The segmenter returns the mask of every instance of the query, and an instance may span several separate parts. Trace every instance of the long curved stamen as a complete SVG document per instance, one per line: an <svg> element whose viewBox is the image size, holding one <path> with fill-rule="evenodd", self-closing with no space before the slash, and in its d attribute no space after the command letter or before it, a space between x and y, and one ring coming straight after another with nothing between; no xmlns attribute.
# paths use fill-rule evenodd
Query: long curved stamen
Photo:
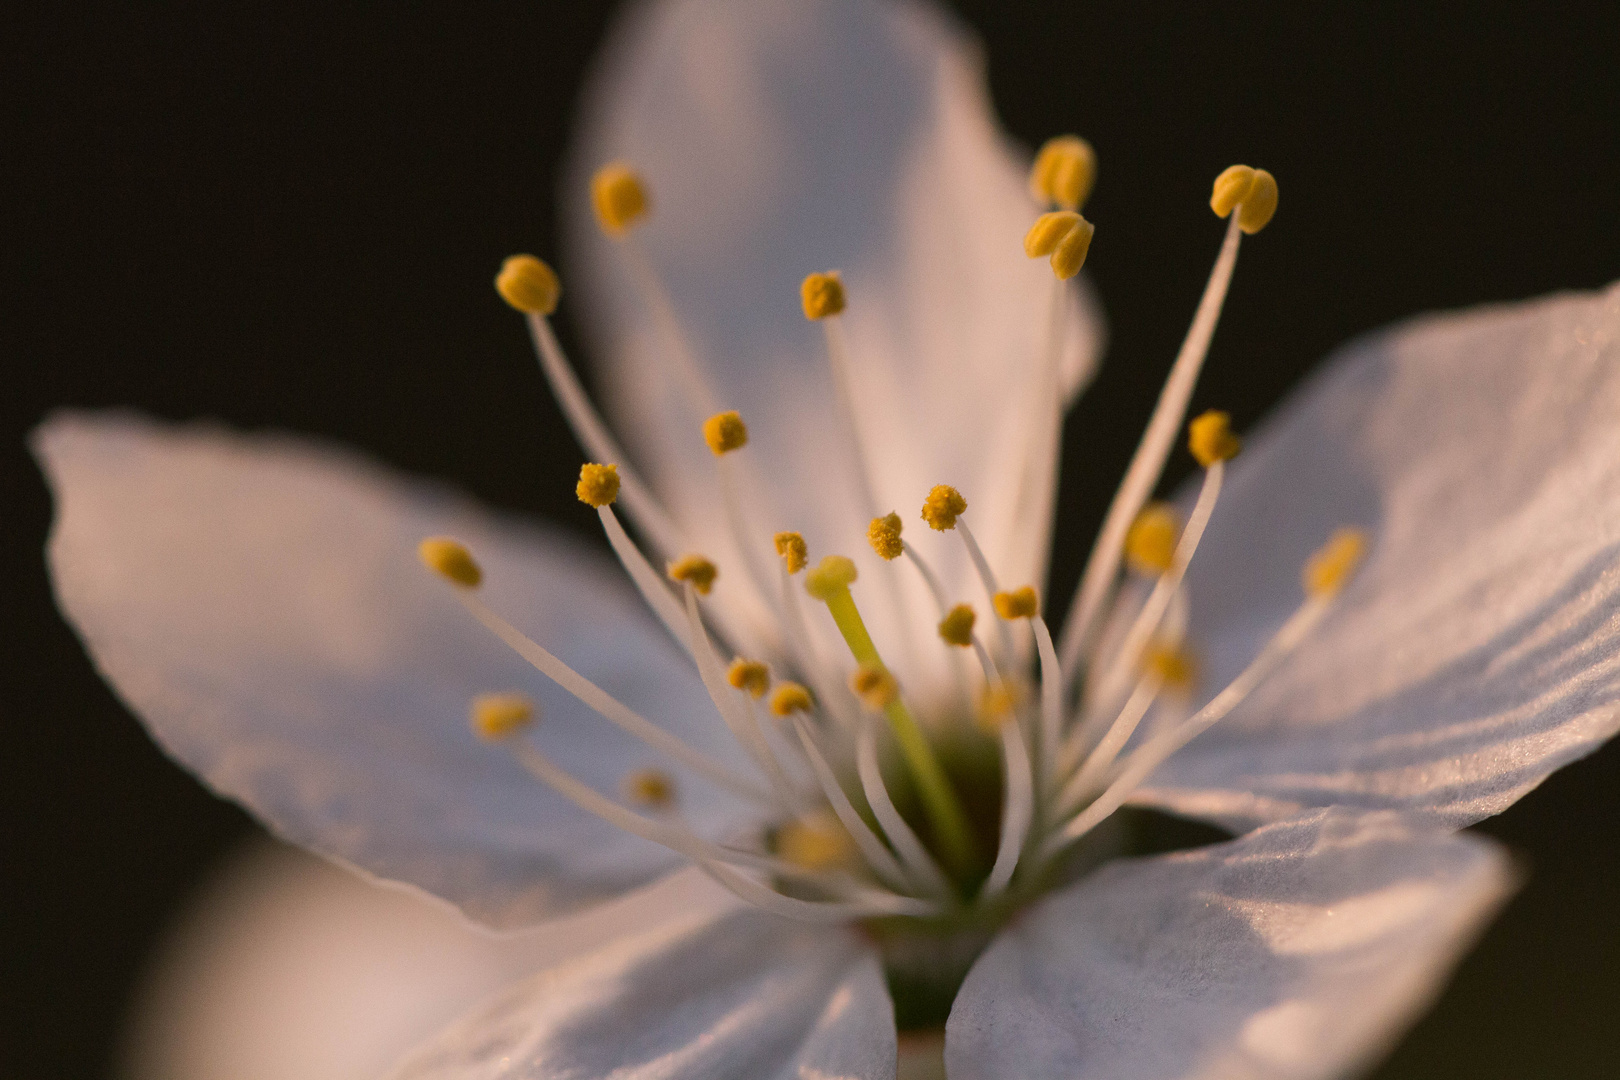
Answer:
<svg viewBox="0 0 1620 1080"><path fill-rule="evenodd" d="M892 887L898 889L912 886L904 869L884 844L871 830L855 809L816 743L807 723L801 716L793 715L792 723L828 802L873 871Z"/></svg>
<svg viewBox="0 0 1620 1080"><path fill-rule="evenodd" d="M966 816L931 746L900 696L896 695L882 707L890 727L917 782L919 793L947 857L960 868L970 867L976 858ZM807 577L806 588L818 599L823 601L856 661L886 674L887 670L848 590L856 575L854 564L840 556L829 556Z"/></svg>
<svg viewBox="0 0 1620 1080"><path fill-rule="evenodd" d="M858 775L869 806L897 855L911 875L925 891L942 894L949 892L949 884L937 864L895 807L882 778L876 751L876 740L872 724L863 723L857 736L856 757Z"/></svg>
<svg viewBox="0 0 1620 1080"><path fill-rule="evenodd" d="M1153 414L1107 514L1070 607L1059 651L1070 685L1065 685L1065 698L1080 667L1079 661L1096 628L1096 623L1118 572L1126 531L1157 484L1183 418L1218 321L1236 263L1242 233L1239 213L1232 214L1219 254L1193 320L1159 398Z"/></svg>
<svg viewBox="0 0 1620 1080"><path fill-rule="evenodd" d="M1087 754L1079 771L1069 780L1055 801L1056 809L1054 817L1063 818L1079 809L1087 797L1099 793L1094 790L1134 732L1160 692L1163 680L1151 673L1141 677L1115 719L1096 746ZM1083 746L1077 741L1064 748L1059 767L1067 763L1070 767L1082 756Z"/></svg>
<svg viewBox="0 0 1620 1080"><path fill-rule="evenodd" d="M775 802L768 793L627 707L522 633L467 591L457 590L458 599L477 620L533 666L594 711L630 734L730 791L755 802L773 806Z"/></svg>
<svg viewBox="0 0 1620 1080"><path fill-rule="evenodd" d="M983 898L992 898L1004 890L1016 869L1033 819L1035 799L1033 769L1018 720L1012 715L1001 720L999 733L1002 746L1006 790L997 857L982 892Z"/></svg>
<svg viewBox="0 0 1620 1080"><path fill-rule="evenodd" d="M863 511L869 518L880 513L871 461L862 429L854 386L852 367L840 317L847 303L841 277L835 271L808 275L801 286L801 300L806 318L821 325L838 410L848 430L848 437L855 456L856 478L863 501Z"/></svg>
<svg viewBox="0 0 1620 1080"><path fill-rule="evenodd" d="M1049 784L1054 778L1063 725L1062 686L1062 672L1050 631L1041 615L1037 614L1029 619L1037 645L1040 666L1041 692L1041 739L1039 752L1044 765L1042 784Z"/></svg>
<svg viewBox="0 0 1620 1080"><path fill-rule="evenodd" d="M993 602L995 596L1001 591L996 578L966 521L959 518L954 529L959 535L968 553L988 599ZM1005 620L994 620L999 648L1008 663L1016 663L1016 655L1010 630Z"/></svg>

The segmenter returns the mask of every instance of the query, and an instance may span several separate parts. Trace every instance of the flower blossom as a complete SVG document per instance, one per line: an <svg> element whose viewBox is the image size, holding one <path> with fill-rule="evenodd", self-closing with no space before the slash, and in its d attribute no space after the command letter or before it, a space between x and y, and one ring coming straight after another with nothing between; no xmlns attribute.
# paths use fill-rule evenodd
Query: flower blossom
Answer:
<svg viewBox="0 0 1620 1080"><path fill-rule="evenodd" d="M571 194L577 266L565 279L529 255L507 261L497 287L527 317L544 373L587 454L577 494L597 512L620 567L555 534L308 443L110 416L60 415L41 428L37 445L59 502L49 553L60 601L104 673L167 750L287 838L369 874L425 889L493 928L513 929L643 885L688 864L721 886L704 902L649 904L642 926L596 952L534 975L422 1046L398 1077L893 1076L902 1041L952 1077L1330 1077L1363 1065L1417 1012L1512 883L1500 851L1454 829L1495 813L1615 732L1616 518L1620 293L1576 295L1419 321L1350 346L1259 431L1240 441L1222 413L1185 416L1245 236L1264 229L1279 203L1271 174L1239 165L1216 177L1210 205L1225 223L1209 285L1056 638L1043 594L1062 419L1101 354L1100 314L1078 272L1094 233L1082 212L1096 162L1080 139L1054 139L1030 167L996 132L971 42L919 4L677 0L638 7L617 35L587 112ZM1234 841L1170 855L1120 859L1124 804L1162 808L1231 829ZM600 347L609 425L584 391L547 318L577 291ZM1178 444L1204 469L1196 489L1173 506L1148 501Z"/></svg>

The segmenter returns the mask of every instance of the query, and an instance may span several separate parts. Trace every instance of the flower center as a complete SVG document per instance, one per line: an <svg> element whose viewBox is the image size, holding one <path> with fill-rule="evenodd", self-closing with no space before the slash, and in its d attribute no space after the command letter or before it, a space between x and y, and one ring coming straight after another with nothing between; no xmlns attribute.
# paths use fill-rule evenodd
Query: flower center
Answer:
<svg viewBox="0 0 1620 1080"><path fill-rule="evenodd" d="M596 210L667 335L678 380L709 420L702 425L738 566L724 566L685 547L681 526L632 468L580 385L548 322L561 290L554 272L532 255L508 258L495 282L504 299L527 315L542 369L582 445L597 461L581 468L577 497L597 510L610 545L650 608L690 656L722 722L751 766L745 773L714 759L607 694L516 628L481 599L483 575L471 552L449 537L423 541L421 558L453 585L470 613L551 680L694 776L747 801L758 813L718 840L701 836L684 821L676 779L661 769L630 774L614 798L562 770L526 735L537 715L526 699L505 693L473 702L473 729L507 749L533 775L592 815L681 853L734 893L765 909L801 919L856 920L882 948L904 1019L933 1023L992 932L1024 903L1119 851L1115 813L1163 760L1230 712L1312 630L1354 568L1366 541L1351 531L1335 536L1305 569L1305 600L1238 676L1195 711L1189 706L1197 669L1188 645L1185 577L1221 493L1226 464L1241 448L1225 413L1207 412L1187 425L1188 447L1205 473L1185 521L1170 505L1148 502L1178 435L1230 281L1242 235L1262 229L1276 207L1276 183L1266 172L1235 165L1216 180L1210 206L1230 222L1206 290L1142 439L1105 520L1058 641L1053 641L1034 585L1002 582L970 525L969 498L948 484L920 493L920 518L971 565L979 595L954 596L904 531L905 517L878 502L851 373L857 361L840 324L849 297L837 272L809 274L800 291L805 316L823 329L825 353L881 572L864 582L849 557L827 553L814 565L802 534L760 529L741 494L751 477L745 417L719 408L659 279L633 238L652 201L636 171L621 163L604 167L592 189ZM1047 207L1024 239L1029 256L1050 258L1056 292L1038 366L1041 392L1055 396L1064 284L1083 264L1094 229L1079 213L1096 168L1089 145L1071 136L1047 143L1032 169L1031 189ZM951 686L918 688L898 679L862 616L860 596L883 598L923 640L944 651ZM764 656L744 656L731 646L716 581L734 576L740 586L731 596ZM923 611L904 607L900 575L916 574L929 601ZM668 558L663 574L620 521L621 504L647 546ZM810 629L823 606L842 650ZM1018 479L1021 502L1042 482L1039 470Z"/></svg>

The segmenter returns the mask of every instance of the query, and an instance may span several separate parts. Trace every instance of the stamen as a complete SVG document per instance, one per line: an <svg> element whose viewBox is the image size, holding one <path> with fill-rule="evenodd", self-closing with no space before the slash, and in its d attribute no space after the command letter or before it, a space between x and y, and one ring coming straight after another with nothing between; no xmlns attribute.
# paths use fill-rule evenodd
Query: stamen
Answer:
<svg viewBox="0 0 1620 1080"><path fill-rule="evenodd" d="M1165 384L1147 428L1106 517L1073 600L1063 634L1060 653L1067 679L1072 684L1082 653L1089 646L1120 566L1125 533L1158 482L1214 333L1235 266L1241 237L1239 216L1231 218L1223 244L1189 330Z"/></svg>
<svg viewBox="0 0 1620 1080"><path fill-rule="evenodd" d="M1209 410L1194 419L1189 425L1189 450L1201 466L1207 469L1216 463L1234 458L1241 448L1241 439L1230 430L1230 414L1217 410Z"/></svg>
<svg viewBox="0 0 1620 1080"><path fill-rule="evenodd" d="M933 487L925 499L921 514L922 518L936 531L946 531L955 528L958 517L967 509L967 502L956 488L942 484Z"/></svg>
<svg viewBox="0 0 1620 1080"><path fill-rule="evenodd" d="M631 773L624 779L623 788L626 798L637 805L656 810L666 810L675 806L676 792L674 780L665 772L655 769L641 769Z"/></svg>
<svg viewBox="0 0 1620 1080"><path fill-rule="evenodd" d="M646 215L650 208L650 199L639 174L625 162L613 162L599 169L592 179L591 190L593 206L602 229L609 235L615 237L623 236L634 222Z"/></svg>
<svg viewBox="0 0 1620 1080"><path fill-rule="evenodd" d="M807 546L802 535L796 532L785 531L774 534L775 550L783 562L786 572L790 576L796 574L806 566L808 559Z"/></svg>
<svg viewBox="0 0 1620 1080"><path fill-rule="evenodd" d="M547 264L533 255L519 254L506 258L495 280L496 289L505 301L517 311L548 317L554 312L560 298L560 282L554 270Z"/></svg>
<svg viewBox="0 0 1620 1080"><path fill-rule="evenodd" d="M1061 241L1083 219L1077 212L1064 210L1045 213L1040 216L1027 232L1023 242L1026 255L1032 259L1051 255Z"/></svg>
<svg viewBox="0 0 1620 1080"><path fill-rule="evenodd" d="M976 614L971 606L966 604L958 604L950 609L946 615L938 624L938 631L941 638L949 644L960 647L969 647L972 643Z"/></svg>
<svg viewBox="0 0 1620 1080"><path fill-rule="evenodd" d="M916 780L922 801L948 858L958 867L966 870L974 861L973 843L964 812L930 745L904 702L896 695L882 706L890 727ZM807 573L806 588L811 595L823 601L855 659L864 669L887 672L848 589L858 576L853 563L845 557L832 555L823 558L817 568Z"/></svg>
<svg viewBox="0 0 1620 1080"><path fill-rule="evenodd" d="M470 593L458 592L463 604L476 619L534 667L594 711L638 739L730 791L758 803L774 806L774 800L756 784L735 774L726 767L626 706L523 634Z"/></svg>
<svg viewBox="0 0 1620 1080"><path fill-rule="evenodd" d="M1220 217L1227 217L1235 208L1238 213L1238 224L1246 234L1253 234L1264 228L1274 214L1278 203L1278 189L1275 179L1269 172L1235 164L1222 172L1215 182L1210 203L1212 210Z"/></svg>
<svg viewBox="0 0 1620 1080"><path fill-rule="evenodd" d="M471 728L480 738L491 741L498 741L530 726L535 722L537 709L529 698L519 693L511 692L478 695L471 703L469 715Z"/></svg>
<svg viewBox="0 0 1620 1080"><path fill-rule="evenodd" d="M679 583L690 583L701 595L708 595L718 574L717 566L703 555L687 554L669 563L667 567L667 574L670 579Z"/></svg>
<svg viewBox="0 0 1620 1080"><path fill-rule="evenodd" d="M898 687L892 675L880 665L860 664L850 678L850 688L866 707L875 712L881 711L897 700Z"/></svg>
<svg viewBox="0 0 1620 1080"><path fill-rule="evenodd" d="M1097 788L1118 755L1137 728L1161 690L1163 684L1157 674L1149 671L1139 679L1132 693L1102 738L1085 758L1084 764L1065 786L1055 802L1054 818L1059 820L1073 813L1098 793ZM1064 764L1071 768L1081 749L1077 743L1065 747Z"/></svg>
<svg viewBox="0 0 1620 1080"><path fill-rule="evenodd" d="M1020 725L1009 709L999 725L1004 768L1005 796L997 856L981 895L984 900L999 895L1009 882L1016 868L1033 819L1035 798L1033 770Z"/></svg>
<svg viewBox="0 0 1620 1080"><path fill-rule="evenodd" d="M1145 576L1157 576L1170 568L1181 529L1181 524L1173 508L1167 503L1153 502L1140 512L1127 533L1125 541L1125 558L1128 566L1136 572Z"/></svg>
<svg viewBox="0 0 1620 1080"><path fill-rule="evenodd" d="M824 273L812 273L805 278L801 286L801 299L804 313L807 320L818 321L839 314L846 308L846 298L840 275L835 270Z"/></svg>
<svg viewBox="0 0 1620 1080"><path fill-rule="evenodd" d="M1043 764L1042 784L1049 784L1056 775L1054 771L1062 735L1063 720L1062 693L1063 678L1061 668L1049 629L1043 618L1035 614L1030 616L1030 624L1036 640L1040 666L1041 692L1041 740L1039 751Z"/></svg>
<svg viewBox="0 0 1620 1080"><path fill-rule="evenodd" d="M906 550L901 538L902 526L901 519L897 513L892 512L885 516L872 518L868 531L868 540L875 553L888 562L900 557Z"/></svg>
<svg viewBox="0 0 1620 1080"><path fill-rule="evenodd" d="M782 682L772 694L769 706L771 713L778 717L785 718L797 713L808 713L812 710L814 702L809 690L802 685L794 682Z"/></svg>
<svg viewBox="0 0 1620 1080"><path fill-rule="evenodd" d="M789 863L807 870L822 871L846 868L853 862L856 850L851 838L834 815L821 811L785 823L777 830L775 847L778 855Z"/></svg>
<svg viewBox="0 0 1620 1080"><path fill-rule="evenodd" d="M653 568L625 531L609 504L597 508L606 535L619 560L644 600L655 613L671 635L691 654L694 649L688 638L685 614L664 583L664 579Z"/></svg>
<svg viewBox="0 0 1620 1080"><path fill-rule="evenodd" d="M1012 620L1032 618L1039 613L1039 601L1034 589L1027 585L1015 590L998 592L993 597L994 606L999 616L1005 620Z"/></svg>
<svg viewBox="0 0 1620 1080"><path fill-rule="evenodd" d="M800 603L798 592L793 586L788 568L791 560L785 555L783 564L779 569L780 590L788 643L799 664L809 675L821 704L847 727L853 728L858 720L853 703L837 678L829 671L829 664L817 643L810 635Z"/></svg>
<svg viewBox="0 0 1620 1080"><path fill-rule="evenodd" d="M860 487L865 514L878 514L876 491L857 406L852 367L839 316L845 306L845 292L837 271L807 276L801 287L801 298L806 318L821 325L838 408L845 424L854 453L857 483Z"/></svg>
<svg viewBox="0 0 1620 1080"><path fill-rule="evenodd" d="M1326 544L1308 560L1301 577L1308 596L1315 598L1330 598L1342 589L1359 564L1365 552L1368 541L1365 532L1352 528L1342 528L1335 533Z"/></svg>
<svg viewBox="0 0 1620 1080"><path fill-rule="evenodd" d="M616 500L622 484L614 464L603 464L587 463L581 467L580 477L576 487L576 495L580 501L595 509L610 505Z"/></svg>
<svg viewBox="0 0 1620 1080"><path fill-rule="evenodd" d="M733 660L727 671L727 680L732 687L746 692L756 700L762 698L770 687L769 667L764 663L737 658Z"/></svg>
<svg viewBox="0 0 1620 1080"><path fill-rule="evenodd" d="M728 411L715 414L704 422L703 433L706 443L713 454L718 457L745 446L748 440L748 430L738 411Z"/></svg>
<svg viewBox="0 0 1620 1080"><path fill-rule="evenodd" d="M937 864L894 806L883 781L877 757L874 729L870 723L863 723L857 737L857 770L867 802L890 844L910 875L922 885L924 891L948 895L950 886Z"/></svg>
<svg viewBox="0 0 1620 1080"><path fill-rule="evenodd" d="M1184 648L1169 644L1159 644L1146 650L1143 660L1144 669L1158 679L1166 688L1182 692L1188 691L1195 685L1198 675L1198 665L1194 655Z"/></svg>
<svg viewBox="0 0 1620 1080"><path fill-rule="evenodd" d="M465 546L458 541L448 537L433 537L422 540L418 547L419 558L427 567L463 589L469 590L478 588L482 580L482 571Z"/></svg>
<svg viewBox="0 0 1620 1080"><path fill-rule="evenodd" d="M815 741L807 722L801 716L793 716L793 724L806 755L829 804L868 864L877 876L895 889L908 887L909 883L905 870L868 826L855 809Z"/></svg>
<svg viewBox="0 0 1620 1080"><path fill-rule="evenodd" d="M1089 142L1074 135L1061 135L1049 139L1039 150L1030 174L1029 185L1032 196L1040 203L1051 204L1074 211L1084 204L1095 182L1097 163L1096 155Z"/></svg>

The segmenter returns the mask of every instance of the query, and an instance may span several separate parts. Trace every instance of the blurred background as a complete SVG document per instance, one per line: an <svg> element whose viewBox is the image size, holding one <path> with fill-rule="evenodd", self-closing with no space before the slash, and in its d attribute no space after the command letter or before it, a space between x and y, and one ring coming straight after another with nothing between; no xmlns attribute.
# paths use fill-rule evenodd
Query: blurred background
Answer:
<svg viewBox="0 0 1620 1080"><path fill-rule="evenodd" d="M523 5L9 5L0 17L0 364L4 650L0 666L0 1075L111 1077L126 1053L129 1007L182 917L224 886L204 885L256 835L253 823L165 759L98 678L51 602L41 556L51 503L22 441L51 407L130 405L164 418L216 417L245 428L278 427L344 441L403 469L448 479L495 505L547 514L596 539L593 517L570 496L580 456L539 378L522 327L489 286L501 258L516 249L555 255L555 182L579 85L615 5L556 1ZM1144 5L1133 2L956 3L981 35L1003 124L1025 144L1075 130L1097 146L1102 171L1087 213L1099 228L1088 266L1110 317L1111 343L1100 378L1069 420L1053 592L1066 594L1186 326L1221 236L1206 204L1210 179L1233 160L1268 167L1281 180L1281 212L1244 259L1194 409L1222 406L1247 426L1340 341L1415 312L1601 285L1620 276L1620 6L1474 3ZM1530 881L1466 962L1440 1005L1397 1046L1378 1078L1613 1077L1619 1064L1620 746L1567 769L1483 830L1513 847Z"/></svg>

